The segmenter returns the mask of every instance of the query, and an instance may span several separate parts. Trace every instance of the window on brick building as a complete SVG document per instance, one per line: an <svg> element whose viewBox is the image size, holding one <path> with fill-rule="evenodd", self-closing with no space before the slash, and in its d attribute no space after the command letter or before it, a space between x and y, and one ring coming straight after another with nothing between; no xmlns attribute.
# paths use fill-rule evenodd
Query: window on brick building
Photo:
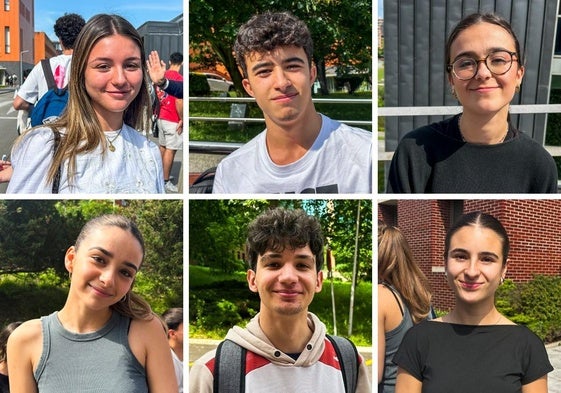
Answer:
<svg viewBox="0 0 561 393"><path fill-rule="evenodd" d="M4 10L6 11L10 11L10 0L4 0Z"/></svg>
<svg viewBox="0 0 561 393"><path fill-rule="evenodd" d="M10 38L10 28L9 26L5 26L4 30L5 44L5 53L11 53L10 44L11 39Z"/></svg>

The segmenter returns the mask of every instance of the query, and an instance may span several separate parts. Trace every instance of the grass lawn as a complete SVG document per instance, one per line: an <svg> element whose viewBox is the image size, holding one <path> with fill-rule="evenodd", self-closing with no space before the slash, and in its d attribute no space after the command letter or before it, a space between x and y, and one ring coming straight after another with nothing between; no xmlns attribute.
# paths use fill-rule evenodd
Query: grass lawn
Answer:
<svg viewBox="0 0 561 393"><path fill-rule="evenodd" d="M242 129L233 128L231 130L226 122L189 121L189 140L198 141L237 142L247 142L263 130L265 126L264 123L249 123ZM334 119L343 120L372 120L372 107L368 104L335 104L317 103L316 108L319 112ZM189 116L194 117L230 117L230 111L231 103L215 102L189 102ZM371 92L362 92L351 95L342 93L337 93L331 94L327 97L313 97L316 98L340 98L357 99L372 98ZM262 112L255 103L248 103L249 113L247 117L252 118L263 118ZM371 127L365 126L360 126L360 128L371 130Z"/></svg>

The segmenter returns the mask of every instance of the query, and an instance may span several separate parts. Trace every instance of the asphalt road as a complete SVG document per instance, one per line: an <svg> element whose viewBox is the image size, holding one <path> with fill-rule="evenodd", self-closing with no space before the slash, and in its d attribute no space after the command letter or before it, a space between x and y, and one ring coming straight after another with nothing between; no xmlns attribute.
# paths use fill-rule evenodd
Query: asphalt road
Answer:
<svg viewBox="0 0 561 393"><path fill-rule="evenodd" d="M0 158L4 153L9 157L13 143L18 136L16 126L17 111L8 112L12 107L14 93L14 89L0 89ZM179 178L180 170L183 160L183 150L179 150L176 154L170 175L174 177L176 185ZM0 193L6 193L7 183L0 183ZM157 139L151 138L156 143L157 145Z"/></svg>

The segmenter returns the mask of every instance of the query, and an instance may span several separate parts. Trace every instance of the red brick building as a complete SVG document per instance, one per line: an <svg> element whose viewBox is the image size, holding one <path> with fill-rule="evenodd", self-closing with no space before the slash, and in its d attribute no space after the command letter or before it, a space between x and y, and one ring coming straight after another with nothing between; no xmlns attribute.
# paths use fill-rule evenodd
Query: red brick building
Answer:
<svg viewBox="0 0 561 393"><path fill-rule="evenodd" d="M507 277L517 282L527 282L534 274L561 275L561 200L393 200L378 202L378 219L390 225L398 226L409 241L416 260L429 280L433 293L435 308L445 310L453 306L453 295L446 282L444 275L444 241L446 232L460 214L478 210L491 214L501 221L508 232L511 244Z"/></svg>

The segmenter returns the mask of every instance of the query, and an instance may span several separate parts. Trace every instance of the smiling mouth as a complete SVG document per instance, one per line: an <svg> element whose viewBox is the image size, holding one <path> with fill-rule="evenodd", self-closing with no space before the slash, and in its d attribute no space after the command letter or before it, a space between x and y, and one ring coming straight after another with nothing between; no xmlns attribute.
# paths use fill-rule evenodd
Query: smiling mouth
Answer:
<svg viewBox="0 0 561 393"><path fill-rule="evenodd" d="M114 296L110 294L91 284L89 284L90 288L98 295L102 297L111 297Z"/></svg>
<svg viewBox="0 0 561 393"><path fill-rule="evenodd" d="M295 93L290 93L292 94L286 94L274 97L273 100L273 101L280 102L284 102L289 101L296 97L299 94Z"/></svg>
<svg viewBox="0 0 561 393"><path fill-rule="evenodd" d="M462 288L469 290L475 290L479 288L482 284L481 283L471 282L460 281L460 284Z"/></svg>

